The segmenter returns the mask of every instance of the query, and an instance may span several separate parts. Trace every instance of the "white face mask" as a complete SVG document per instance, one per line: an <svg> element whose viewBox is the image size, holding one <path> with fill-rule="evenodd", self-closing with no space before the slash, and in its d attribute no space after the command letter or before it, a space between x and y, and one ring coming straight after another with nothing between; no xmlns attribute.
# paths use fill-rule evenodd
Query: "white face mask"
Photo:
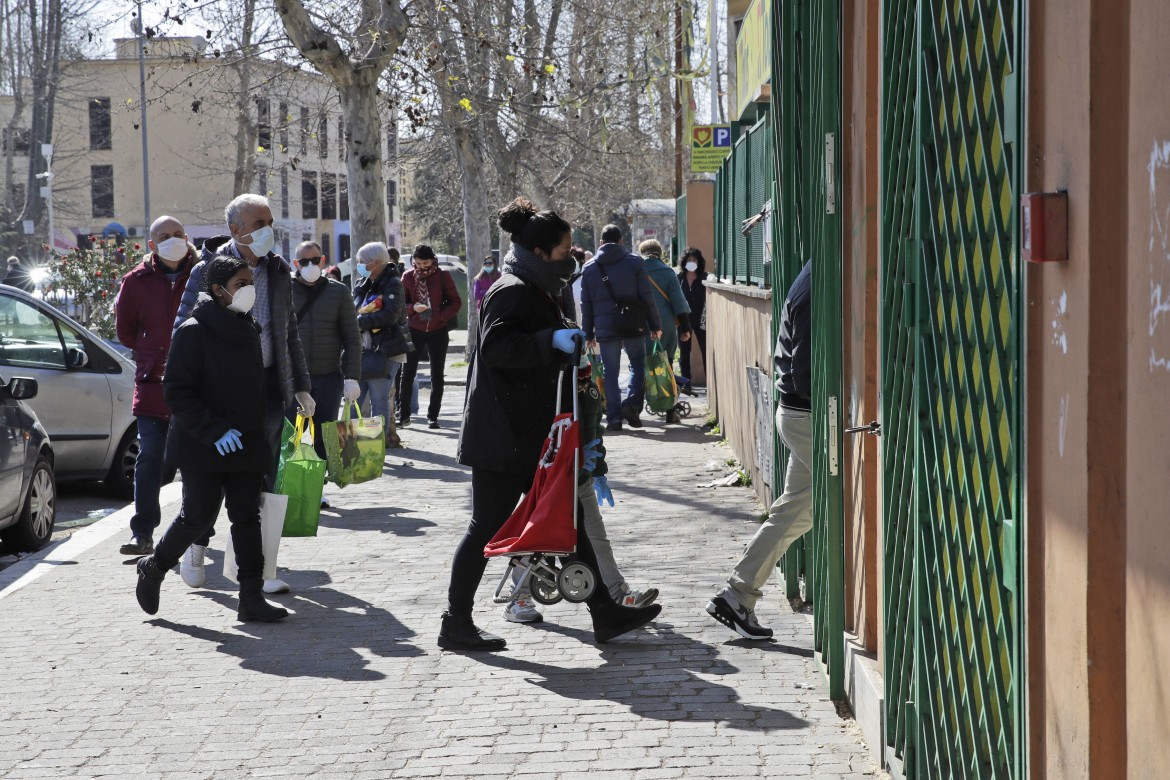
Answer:
<svg viewBox="0 0 1170 780"><path fill-rule="evenodd" d="M695 272L698 270L698 266L696 262L689 262L685 265L685 269L690 272Z"/></svg>
<svg viewBox="0 0 1170 780"><path fill-rule="evenodd" d="M254 306L256 294L256 290L254 285L247 285L237 290L227 308L233 311L245 314L249 312Z"/></svg>
<svg viewBox="0 0 1170 780"><path fill-rule="evenodd" d="M302 278L309 283L314 283L321 278L322 272L319 265L311 263L300 268L299 272Z"/></svg>
<svg viewBox="0 0 1170 780"><path fill-rule="evenodd" d="M168 262L177 262L183 259L188 254L188 247L187 240L183 237L172 237L156 244L156 252L159 257Z"/></svg>
<svg viewBox="0 0 1170 780"><path fill-rule="evenodd" d="M250 233L251 243L241 245L246 247L258 258L266 256L272 249L274 245L274 231L269 225Z"/></svg>

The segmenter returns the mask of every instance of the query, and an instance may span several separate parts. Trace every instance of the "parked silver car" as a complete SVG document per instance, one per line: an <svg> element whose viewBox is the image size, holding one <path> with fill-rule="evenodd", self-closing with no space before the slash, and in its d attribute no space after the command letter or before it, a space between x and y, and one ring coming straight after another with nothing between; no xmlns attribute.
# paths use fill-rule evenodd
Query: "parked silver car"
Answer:
<svg viewBox="0 0 1170 780"><path fill-rule="evenodd" d="M135 364L79 323L31 295L10 286L0 285L0 374L30 377L38 381L39 393L26 403L32 408L49 435L55 455L54 469L58 482L101 478L112 493L126 500L133 497L133 470L138 451L136 422L132 412Z"/></svg>

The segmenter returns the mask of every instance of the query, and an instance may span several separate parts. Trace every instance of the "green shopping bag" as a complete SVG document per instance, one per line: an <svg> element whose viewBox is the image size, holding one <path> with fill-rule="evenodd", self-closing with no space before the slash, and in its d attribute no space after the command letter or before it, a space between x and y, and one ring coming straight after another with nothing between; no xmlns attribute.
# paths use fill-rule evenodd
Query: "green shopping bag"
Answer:
<svg viewBox="0 0 1170 780"><path fill-rule="evenodd" d="M604 366L600 354L589 353L588 358L591 370L591 381L597 388L602 408L605 408Z"/></svg>
<svg viewBox="0 0 1170 780"><path fill-rule="evenodd" d="M379 478L382 474L385 455L384 421L381 416L363 418L356 403L346 401L343 419L336 422L329 422L322 425L322 437L325 443L328 478L340 487L361 483ZM356 412L356 419L351 416L352 412Z"/></svg>
<svg viewBox="0 0 1170 780"><path fill-rule="evenodd" d="M660 340L655 339L650 353L645 360L644 393L647 405L651 412L662 414L669 411L677 404L678 392L672 367L666 354L662 349Z"/></svg>
<svg viewBox="0 0 1170 780"><path fill-rule="evenodd" d="M289 497L282 534L285 537L317 536L326 463L317 454L311 442L307 444L302 442L306 427L312 436L312 425L303 417L298 415L295 428L285 421L285 433L292 427L293 433L282 440L281 457L275 493Z"/></svg>

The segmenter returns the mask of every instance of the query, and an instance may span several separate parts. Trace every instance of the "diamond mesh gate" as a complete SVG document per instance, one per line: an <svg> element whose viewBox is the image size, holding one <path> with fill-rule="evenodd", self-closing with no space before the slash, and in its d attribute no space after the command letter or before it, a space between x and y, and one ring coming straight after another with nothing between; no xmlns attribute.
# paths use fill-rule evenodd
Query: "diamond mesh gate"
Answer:
<svg viewBox="0 0 1170 780"><path fill-rule="evenodd" d="M1007 0L888 0L883 11L883 303L882 350L887 742L903 761L906 777L1006 778L1023 776L1021 612L1018 442L1019 278L1015 208L1018 194L1018 5Z"/></svg>
<svg viewBox="0 0 1170 780"><path fill-rule="evenodd" d="M840 122L840 0L783 0L773 6L773 89L780 91L776 140L780 277L774 287L774 326L778 328L787 287L806 260L813 262L812 283L813 503L815 525L802 546L794 545L783 564L791 595L794 573L802 563L807 595L814 607L814 644L828 672L831 698L844 699L844 557L842 485L839 463L842 348L841 259L841 224L837 205ZM781 471L776 475L778 492L783 478Z"/></svg>

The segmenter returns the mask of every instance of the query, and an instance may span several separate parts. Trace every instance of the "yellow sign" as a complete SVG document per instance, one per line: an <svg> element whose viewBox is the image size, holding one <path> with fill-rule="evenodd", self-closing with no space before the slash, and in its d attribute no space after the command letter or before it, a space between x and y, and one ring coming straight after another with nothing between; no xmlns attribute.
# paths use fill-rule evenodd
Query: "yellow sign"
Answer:
<svg viewBox="0 0 1170 780"><path fill-rule="evenodd" d="M771 26L772 0L753 0L744 17L736 42L736 116L742 117L746 109L761 93L763 87L771 80L771 59L772 31Z"/></svg>
<svg viewBox="0 0 1170 780"><path fill-rule="evenodd" d="M701 125L693 126L691 132L692 172L697 173L717 172L723 162L729 155L731 151L731 130L729 125Z"/></svg>

